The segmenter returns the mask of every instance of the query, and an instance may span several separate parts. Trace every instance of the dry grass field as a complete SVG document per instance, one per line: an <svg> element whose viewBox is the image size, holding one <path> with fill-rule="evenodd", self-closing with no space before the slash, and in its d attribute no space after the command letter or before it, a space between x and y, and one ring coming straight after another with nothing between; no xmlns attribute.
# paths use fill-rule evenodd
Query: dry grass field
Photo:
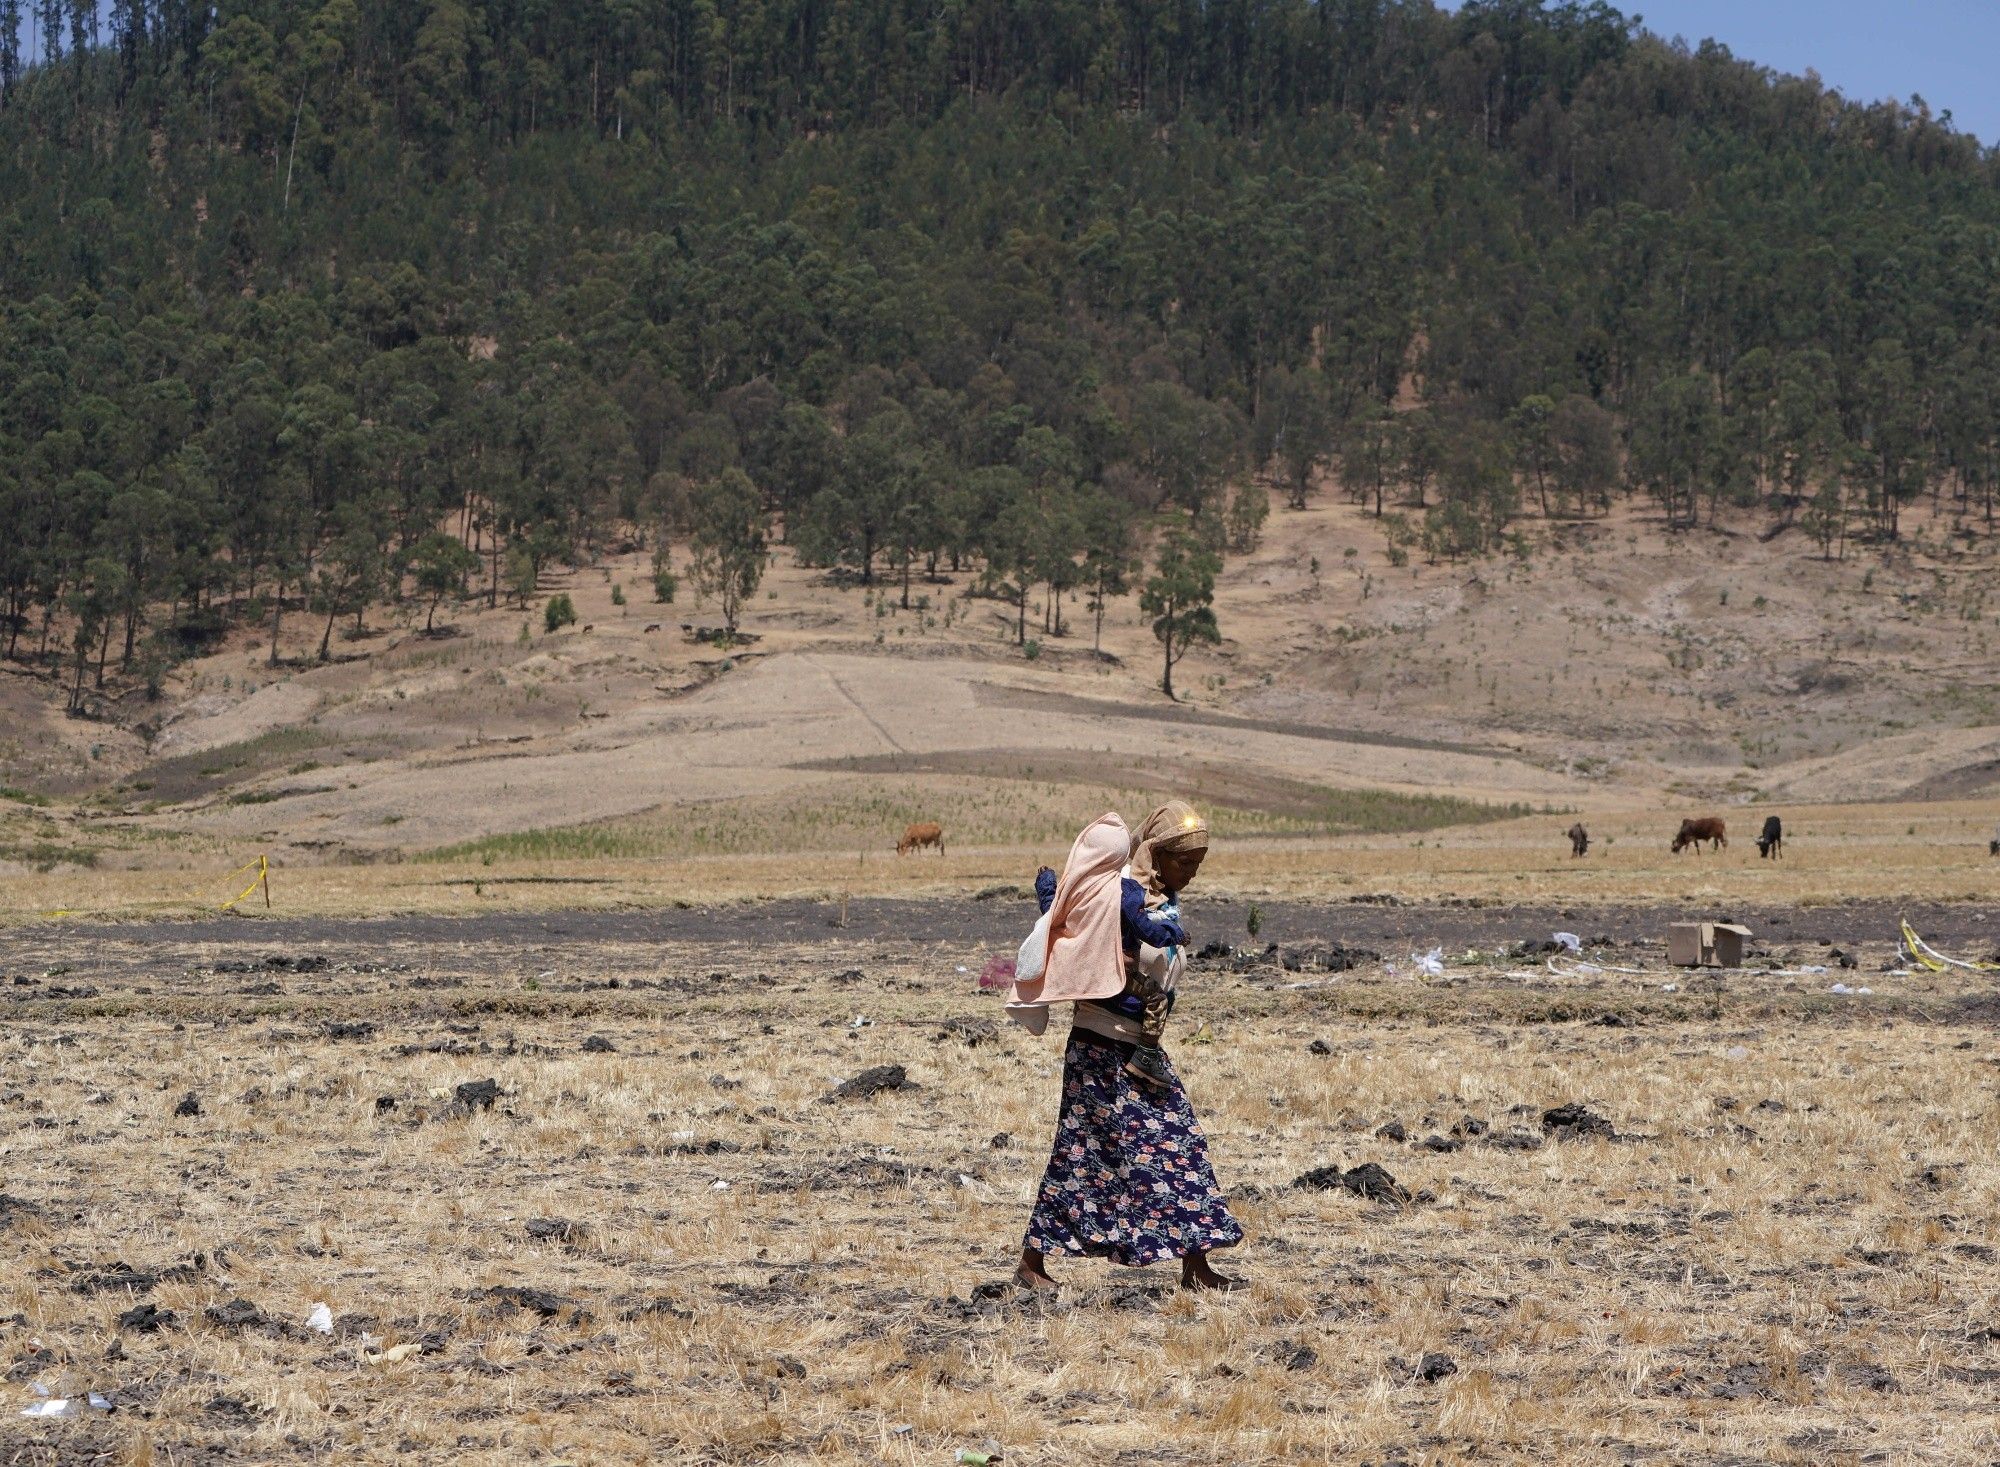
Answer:
<svg viewBox="0 0 2000 1467"><path fill-rule="evenodd" d="M564 577L586 626L544 637L530 610L462 608L446 637L385 612L323 667L245 631L175 673L160 703L112 698L102 721L60 719L44 681L9 669L0 690L0 1464L268 1461L944 1463L996 1443L1006 1463L1979 1463L2000 1461L1996 973L1895 971L1899 917L1956 957L2000 959L2000 720L1990 557L1917 522L1907 544L1828 565L1792 536L1662 536L1635 516L1541 531L1530 560L1392 567L1376 524L1332 501L1276 519L1261 551L1233 559L1217 599L1226 642L1183 666L1187 703L1165 705L1137 608L1114 607L1096 656L1081 612L1027 655L1011 646L1005 606L945 584L898 595L837 588L780 554L732 652L681 635L700 608L637 605L644 552ZM1025 931L1027 878L1105 807L1135 817L1170 790L1210 811L1218 842L1187 909L1196 939L1247 948L1197 964L1169 1039L1249 1237L1228 1263L1251 1287L1227 1298L1180 1295L1170 1274L1070 1263L1060 1299L1024 1299L1005 1284L1053 1127L1061 1045L1005 1028L976 975ZM1758 969L1715 981L1663 968L1662 930L1679 915L1746 920ZM1376 1162L1395 1176L1399 1201L1293 1185L1307 1171ZM1669 855L1680 817L1727 815L1727 853ZM869 1065L902 1065L908 1084L860 1101L821 1098ZM1550 966L1539 948L1557 928L1582 935L1591 967ZM894 855L900 829L939 819L947 854ZM1768 811L1787 820L1787 859L1760 862L1751 839ZM110 1409L31 1420L21 1410L96 1390ZM1545 1112L1575 1103L1603 1127L1549 1127ZM261 855L272 882L225 915ZM1596 844L1575 862L1562 832L1581 818Z"/></svg>
<svg viewBox="0 0 2000 1467"><path fill-rule="evenodd" d="M1052 1128L1061 1048L1006 1028L973 976L1019 926L1018 902L856 904L847 930L765 907L505 919L17 926L0 941L1 1346L8 1369L0 1462L272 1461L941 1463L993 1441L1009 1463L1985 1463L2000 1454L1994 978L1893 974L1889 934L1849 931L1858 908L1797 907L1760 932L1761 963L1792 976L1730 975L1722 985L1661 970L1653 911L1577 912L1606 971L1567 977L1493 950L1540 918L1508 909L1272 908L1268 934L1309 955L1321 937L1430 930L1487 954L1426 980L1397 947L1338 975L1211 961L1198 967L1171 1042L1249 1236L1227 1263L1251 1288L1230 1297L1180 1295L1168 1275L1071 1262L1053 1303L1002 1288ZM1293 1186L1307 1169L1377 1162L1411 1195L1404 1205ZM2000 907L1926 913L1944 949L1981 957L2000 944ZM59 1396L95 1389L116 1409L75 1420L22 1420L37 1385ZM833 1085L874 1064L904 1065L907 1088L827 1104ZM1542 1113L1576 1101L1617 1133L1560 1139ZM1189 913L1218 936L1242 908L1214 899ZM459 1102L456 1087L488 1079L494 1103ZM1837 939L1860 965L1818 973Z"/></svg>

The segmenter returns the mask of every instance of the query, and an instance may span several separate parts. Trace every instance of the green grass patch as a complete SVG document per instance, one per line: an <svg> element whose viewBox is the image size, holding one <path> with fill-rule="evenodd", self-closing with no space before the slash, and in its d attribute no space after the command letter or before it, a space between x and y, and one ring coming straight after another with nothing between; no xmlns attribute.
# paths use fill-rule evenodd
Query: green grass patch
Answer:
<svg viewBox="0 0 2000 1467"><path fill-rule="evenodd" d="M1330 791L1324 810L1316 823L1324 833L1377 834L1407 833L1486 823L1525 817L1538 813L1532 806L1516 803L1497 805L1446 795L1421 795L1361 790ZM1561 813L1545 809L1541 813Z"/></svg>
<svg viewBox="0 0 2000 1467"><path fill-rule="evenodd" d="M1086 823L1107 809L1120 810L1133 822L1161 801L1158 791L1102 789L1056 782L1008 779L977 787L947 776L920 775L798 792L792 796L727 801L619 820L500 833L418 853L415 860L440 863L610 861L809 852L892 854L896 838L909 823L934 820L945 826L947 849L963 846L1066 846ZM1416 832L1516 818L1537 813L1526 805L1495 805L1453 797L1328 789L1322 802L1289 814L1208 803L1204 808L1218 842L1268 837Z"/></svg>
<svg viewBox="0 0 2000 1467"><path fill-rule="evenodd" d="M13 786L0 785L0 800L4 800L36 807L47 807L52 803L47 797Z"/></svg>
<svg viewBox="0 0 2000 1467"><path fill-rule="evenodd" d="M89 848L66 846L51 842L29 842L16 844L0 843L0 859L18 861L28 865L38 872L45 873L64 865L88 868L98 866L98 852Z"/></svg>

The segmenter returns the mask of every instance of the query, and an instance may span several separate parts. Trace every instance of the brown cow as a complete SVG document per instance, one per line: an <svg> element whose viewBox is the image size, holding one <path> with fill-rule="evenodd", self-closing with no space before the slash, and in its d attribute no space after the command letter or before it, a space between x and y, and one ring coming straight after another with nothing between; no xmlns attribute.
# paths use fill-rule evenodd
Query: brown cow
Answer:
<svg viewBox="0 0 2000 1467"><path fill-rule="evenodd" d="M1678 833L1672 842L1671 851L1677 854L1688 845L1693 845L1698 853L1703 842L1712 842L1715 849L1719 850L1727 847L1726 824L1722 818L1714 817L1684 819Z"/></svg>
<svg viewBox="0 0 2000 1467"><path fill-rule="evenodd" d="M942 826L934 822L910 823L896 848L899 856L934 844L942 858L945 852Z"/></svg>
<svg viewBox="0 0 2000 1467"><path fill-rule="evenodd" d="M1588 832L1581 822L1576 822L1567 833L1572 846L1573 858L1582 858L1586 856L1590 841Z"/></svg>

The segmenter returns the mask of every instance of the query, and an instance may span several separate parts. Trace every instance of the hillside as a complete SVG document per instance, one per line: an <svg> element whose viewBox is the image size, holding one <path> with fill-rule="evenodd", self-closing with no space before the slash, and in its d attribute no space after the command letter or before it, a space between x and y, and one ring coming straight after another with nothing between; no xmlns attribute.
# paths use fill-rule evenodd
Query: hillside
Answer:
<svg viewBox="0 0 2000 1467"><path fill-rule="evenodd" d="M12 677L3 782L86 797L36 814L55 848L101 851L116 866L263 847L288 864L438 853L550 859L884 849L908 819L939 818L961 846L1042 845L1107 803L1133 808L1166 787L1195 793L1233 839L1422 830L1519 808L1606 814L1701 802L1956 801L2000 794L1989 555L1896 553L1829 564L1792 536L1666 535L1640 518L1572 528L1522 562L1394 567L1367 513L1327 503L1303 513L1277 510L1263 549L1232 560L1215 598L1224 641L1183 664L1187 702L1170 706L1155 687L1158 645L1134 606L1113 604L1097 657L1083 616L1027 656L1012 644L1011 608L961 582L923 587L913 612L841 588L781 552L742 625L750 645L719 650L681 632L702 610L611 596L645 577L650 557L635 552L559 578L582 623L550 634L524 612L464 609L427 637L415 606L317 666L307 628L276 671L254 631L176 670L141 733L69 718L30 680ZM14 832L17 866L32 848Z"/></svg>
<svg viewBox="0 0 2000 1467"><path fill-rule="evenodd" d="M1406 830L1530 809L1704 801L1976 798L1994 784L1992 574L2000 482L1999 159L1918 109L1852 106L1815 83L1665 42L1605 5L1364 0L1047 15L1028 7L666 5L643 15L342 0L322 6L130 6L24 69L0 36L0 770L7 785L59 800L56 816L13 811L7 849L33 865L104 842L276 840L300 857L425 851L506 833L713 809L709 842L840 847L909 809L967 800L961 824L1056 830L1094 800L1176 782L1267 835ZM734 650L680 639L679 623L736 620L760 641ZM1186 660L1170 670L1150 629L1163 616ZM544 630L555 596L573 599L578 625ZM1101 603L1109 662L1082 646Z"/></svg>

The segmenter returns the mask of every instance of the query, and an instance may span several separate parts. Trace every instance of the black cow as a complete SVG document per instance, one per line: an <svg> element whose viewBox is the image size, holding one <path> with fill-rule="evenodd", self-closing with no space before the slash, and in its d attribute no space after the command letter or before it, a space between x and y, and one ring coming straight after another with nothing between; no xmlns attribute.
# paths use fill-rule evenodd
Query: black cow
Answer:
<svg viewBox="0 0 2000 1467"><path fill-rule="evenodd" d="M1567 833L1572 846L1573 859L1586 857L1590 841L1588 833L1582 823L1578 822L1571 827Z"/></svg>
<svg viewBox="0 0 2000 1467"><path fill-rule="evenodd" d="M1760 858L1782 858L1783 836L1783 829L1780 817L1775 814L1767 817L1757 841Z"/></svg>

